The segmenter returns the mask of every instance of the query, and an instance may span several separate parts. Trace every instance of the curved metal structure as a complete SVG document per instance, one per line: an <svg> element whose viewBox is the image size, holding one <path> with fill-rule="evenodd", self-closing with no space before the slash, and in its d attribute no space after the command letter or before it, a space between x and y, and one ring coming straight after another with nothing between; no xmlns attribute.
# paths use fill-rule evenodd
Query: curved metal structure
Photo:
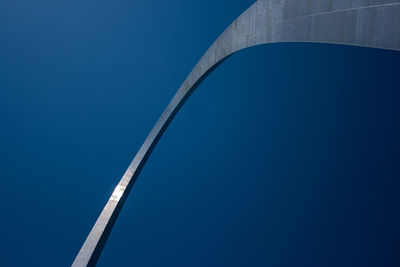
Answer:
<svg viewBox="0 0 400 267"><path fill-rule="evenodd" d="M147 159L165 130L185 101L201 82L225 59L239 50L256 45L281 42L316 42L342 44L396 50L400 51L400 0L258 0L229 26L208 49L183 83L157 122L126 171L101 213L78 254L72 266L77 267L95 265L121 209L130 191Z"/></svg>

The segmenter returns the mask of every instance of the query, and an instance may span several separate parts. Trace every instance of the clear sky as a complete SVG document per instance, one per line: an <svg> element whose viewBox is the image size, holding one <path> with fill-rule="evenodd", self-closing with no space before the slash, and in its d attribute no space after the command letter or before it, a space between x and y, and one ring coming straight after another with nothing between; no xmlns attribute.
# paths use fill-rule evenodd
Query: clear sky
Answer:
<svg viewBox="0 0 400 267"><path fill-rule="evenodd" d="M173 121L146 164L121 213L97 266L399 266L400 237L398 204L400 199L400 119L398 75L399 52L321 44L275 44L252 48L235 54L210 75L190 98ZM0 173L1 185L0 250L1 266L69 266L114 188L142 143L175 92L200 57L224 29L254 1L242 0L98 1L54 0L31 1L0 0Z"/></svg>

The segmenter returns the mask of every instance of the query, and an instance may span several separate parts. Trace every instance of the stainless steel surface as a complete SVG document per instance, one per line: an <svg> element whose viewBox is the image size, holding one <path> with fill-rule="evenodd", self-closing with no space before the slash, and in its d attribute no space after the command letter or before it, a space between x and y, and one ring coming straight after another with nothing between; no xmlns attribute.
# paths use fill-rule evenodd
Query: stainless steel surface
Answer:
<svg viewBox="0 0 400 267"><path fill-rule="evenodd" d="M400 50L400 0L258 0L229 26L210 47L187 77L159 119L126 171L101 213L78 254L72 266L94 266L102 250L115 221L130 191L142 168L151 152L168 125L185 101L207 75L225 59L237 51L256 45L281 42L316 42L352 45L395 50Z"/></svg>

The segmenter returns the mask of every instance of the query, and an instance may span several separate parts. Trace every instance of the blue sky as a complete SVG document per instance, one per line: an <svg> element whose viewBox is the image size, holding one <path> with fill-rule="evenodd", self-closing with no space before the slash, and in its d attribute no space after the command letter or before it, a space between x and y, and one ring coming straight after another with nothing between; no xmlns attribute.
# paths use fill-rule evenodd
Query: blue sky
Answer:
<svg viewBox="0 0 400 267"><path fill-rule="evenodd" d="M252 48L235 54L210 75L185 104L160 141L143 170L124 207L99 261L99 266L397 266L400 236L398 207L400 188L398 163L400 143L398 73L399 52L374 49L316 44L275 44ZM21 1L1 0L0 5L0 171L1 187L0 253L3 266L66 266L70 265L104 205L141 144L181 83L200 57L223 30L254 1L236 1Z"/></svg>

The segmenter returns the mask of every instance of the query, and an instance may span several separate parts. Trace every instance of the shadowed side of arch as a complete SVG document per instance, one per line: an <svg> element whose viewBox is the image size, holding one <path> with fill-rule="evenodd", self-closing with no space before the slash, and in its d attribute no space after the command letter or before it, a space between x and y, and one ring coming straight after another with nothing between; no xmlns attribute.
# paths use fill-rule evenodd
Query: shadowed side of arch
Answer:
<svg viewBox="0 0 400 267"><path fill-rule="evenodd" d="M205 53L190 73L176 93L139 150L112 194L85 241L72 266L94 266L97 261L121 209L129 194L142 168L162 135L176 114L191 94L211 72L228 57L240 50L257 45L282 42L313 42L352 45L394 50L400 51L400 0L259 0L250 7L229 26L217 39Z"/></svg>

